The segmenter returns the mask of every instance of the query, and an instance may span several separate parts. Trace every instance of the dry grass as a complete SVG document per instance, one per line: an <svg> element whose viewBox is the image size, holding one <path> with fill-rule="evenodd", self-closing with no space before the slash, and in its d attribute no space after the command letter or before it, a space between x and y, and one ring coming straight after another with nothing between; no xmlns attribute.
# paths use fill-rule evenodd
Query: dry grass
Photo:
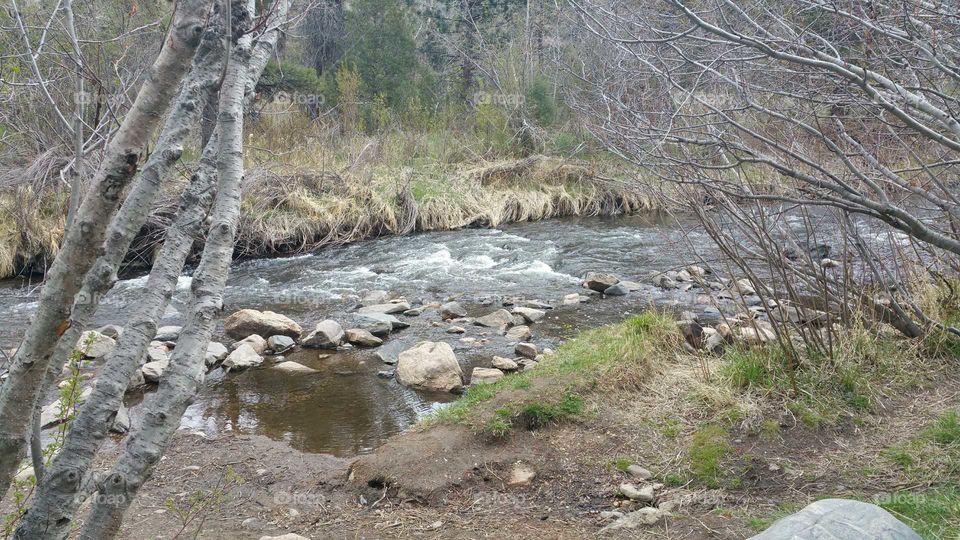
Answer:
<svg viewBox="0 0 960 540"><path fill-rule="evenodd" d="M449 230L470 226L494 227L511 222L540 220L553 217L627 214L659 207L653 196L640 188L604 179L627 174L606 157L581 162L540 155L518 158L505 151L492 151L483 138L467 130L438 129L419 132L388 130L375 136L342 135L337 127L311 121L301 115L266 110L247 134L247 164L236 257L258 257L299 253L373 237L419 231ZM5 209L0 220L0 278L19 272L31 261L54 255L62 233L65 194L52 187L37 196L25 185L0 191L0 208ZM181 174L170 180L134 244L129 261L149 265L173 216L197 149L187 150Z"/></svg>

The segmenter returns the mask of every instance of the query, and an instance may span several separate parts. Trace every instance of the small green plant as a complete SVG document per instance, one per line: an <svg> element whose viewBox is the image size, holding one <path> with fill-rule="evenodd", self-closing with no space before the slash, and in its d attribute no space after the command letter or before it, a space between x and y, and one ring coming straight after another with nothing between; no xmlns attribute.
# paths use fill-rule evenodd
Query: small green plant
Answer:
<svg viewBox="0 0 960 540"><path fill-rule="evenodd" d="M767 419L762 422L760 428L760 437L766 439L771 440L777 438L780 434L780 424L778 421L771 419Z"/></svg>
<svg viewBox="0 0 960 540"><path fill-rule="evenodd" d="M581 413L584 407L584 401L581 396L567 392L558 403L536 402L525 405L522 409L520 415L529 429L538 429L570 418Z"/></svg>
<svg viewBox="0 0 960 540"><path fill-rule="evenodd" d="M912 454L905 449L901 448L891 448L884 452L885 457L894 463L904 468L906 468L914 464L915 460Z"/></svg>
<svg viewBox="0 0 960 540"><path fill-rule="evenodd" d="M682 486L687 483L687 479L683 476L679 474L675 473L667 473L663 478L663 483L668 486L675 487Z"/></svg>
<svg viewBox="0 0 960 540"><path fill-rule="evenodd" d="M960 443L960 412L956 411L948 411L939 417L932 427L927 430L927 436L941 446L950 446Z"/></svg>
<svg viewBox="0 0 960 540"><path fill-rule="evenodd" d="M677 437L680 433L682 426L679 420L673 418L669 418L664 421L663 426L661 433L666 437L673 438Z"/></svg>
<svg viewBox="0 0 960 540"><path fill-rule="evenodd" d="M495 438L502 438L509 434L512 428L511 418L513 412L508 408L501 408L496 411L494 415L486 424L484 428L485 432Z"/></svg>
<svg viewBox="0 0 960 540"><path fill-rule="evenodd" d="M615 469L620 472L626 472L627 470L633 463L631 459L623 457L619 457L611 460L611 466Z"/></svg>
<svg viewBox="0 0 960 540"><path fill-rule="evenodd" d="M732 447L728 440L728 434L720 425L710 424L699 429L693 436L690 447L689 454L691 471L696 475L698 479L711 488L719 487L719 481L722 475L720 464L721 460L732 451Z"/></svg>

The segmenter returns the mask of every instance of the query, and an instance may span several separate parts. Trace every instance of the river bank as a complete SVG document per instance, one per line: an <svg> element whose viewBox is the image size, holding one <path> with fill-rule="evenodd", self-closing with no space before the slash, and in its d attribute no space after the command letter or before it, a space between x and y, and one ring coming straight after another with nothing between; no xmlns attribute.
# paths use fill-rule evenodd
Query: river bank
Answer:
<svg viewBox="0 0 960 540"><path fill-rule="evenodd" d="M254 435L182 430L151 484L142 491L124 531L130 537L157 530L202 529L204 538L262 537L294 532L308 538L397 538L414 536L526 538L543 537L744 538L765 528L776 519L821 497L864 499L884 507L928 539L950 537L960 532L960 468L960 382L956 375L956 358L939 349L922 348L889 332L851 328L840 345L845 352L831 365L817 364L800 373L801 396L793 396L779 369L782 351L774 344L749 348L729 345L723 353L693 352L674 318L652 312L579 334L543 359L536 369L508 376L495 384L472 387L465 397L363 457L346 459L291 450L285 442ZM624 519L646 508L651 524Z"/></svg>
<svg viewBox="0 0 960 540"><path fill-rule="evenodd" d="M289 256L378 237L419 232L454 230L468 227L487 228L509 223L541 220L558 217L627 215L664 208L645 184L613 179L618 169L612 165L540 155L492 162L461 162L417 168L364 162L372 159L364 148L356 158L362 162L331 169L285 163L266 162L247 170L235 254L237 259ZM23 185L0 190L0 253L0 279L23 274L42 273L56 253L64 229L65 192L49 187L36 194L32 186ZM177 194L189 178L172 178L134 242L127 260L127 270L148 268L178 207Z"/></svg>

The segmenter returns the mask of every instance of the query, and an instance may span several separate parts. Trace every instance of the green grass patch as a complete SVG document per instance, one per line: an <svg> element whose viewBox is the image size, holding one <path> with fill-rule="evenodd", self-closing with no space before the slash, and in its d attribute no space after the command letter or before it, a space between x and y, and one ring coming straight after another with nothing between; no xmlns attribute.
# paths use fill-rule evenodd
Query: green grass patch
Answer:
<svg viewBox="0 0 960 540"><path fill-rule="evenodd" d="M960 538L960 488L952 486L934 488L921 491L899 492L886 496L876 497L866 500L877 504L914 529L918 534L927 539L936 540L951 538Z"/></svg>
<svg viewBox="0 0 960 540"><path fill-rule="evenodd" d="M650 371L650 363L657 355L672 352L682 339L672 318L663 313L647 312L615 325L606 326L583 332L561 345L554 354L547 357L534 369L521 373L508 375L495 383L471 386L459 400L438 410L424 420L424 424L447 423L466 424L477 417L479 408L506 390L514 390L509 403L497 403L496 407L510 409L514 420L534 429L566 420L581 413L584 407L583 394L594 389L601 380L611 384L631 384L647 376ZM488 427L495 432L499 426L499 420L491 419Z"/></svg>
<svg viewBox="0 0 960 540"><path fill-rule="evenodd" d="M690 469L697 478L707 486L713 488L719 487L722 476L721 460L734 449L728 439L728 432L722 427L715 424L710 424L700 428L694 433L689 450Z"/></svg>
<svg viewBox="0 0 960 540"><path fill-rule="evenodd" d="M934 424L926 431L925 435L941 446L946 446L957 445L960 441L960 413L957 411L948 411L938 418Z"/></svg>

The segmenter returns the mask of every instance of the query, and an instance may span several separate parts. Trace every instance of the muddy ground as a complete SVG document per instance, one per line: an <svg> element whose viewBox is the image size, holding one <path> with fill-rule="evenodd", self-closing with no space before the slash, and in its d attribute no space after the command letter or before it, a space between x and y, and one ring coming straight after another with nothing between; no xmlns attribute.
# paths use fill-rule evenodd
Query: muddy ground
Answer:
<svg viewBox="0 0 960 540"><path fill-rule="evenodd" d="M664 435L662 420L672 414L659 405L670 402L667 388L653 385L629 393L590 402L589 410L575 422L534 431L516 430L505 439L494 439L461 426L442 425L398 435L372 454L349 460L298 452L283 442L257 436L224 433L214 438L182 430L127 517L122 536L129 538L256 538L294 532L309 538L582 538L591 536L634 538L745 538L758 531L751 518L767 518L827 496L868 497L918 487L881 457L886 448L916 436L924 424L945 410L960 407L960 380L947 376L936 383L880 405L874 412L827 428L807 428L785 410L779 415L780 431L772 437L749 429L733 435L733 451L723 465L729 476L722 487L710 490L693 481L661 487L656 503L672 502L671 516L657 525L629 531L600 532L611 521L600 513L631 510L638 506L617 496L617 486L627 478L611 464L615 457L630 456L654 473L654 481L661 480L684 460L684 423L676 434ZM533 479L514 485L511 481L515 469L533 470Z"/></svg>

